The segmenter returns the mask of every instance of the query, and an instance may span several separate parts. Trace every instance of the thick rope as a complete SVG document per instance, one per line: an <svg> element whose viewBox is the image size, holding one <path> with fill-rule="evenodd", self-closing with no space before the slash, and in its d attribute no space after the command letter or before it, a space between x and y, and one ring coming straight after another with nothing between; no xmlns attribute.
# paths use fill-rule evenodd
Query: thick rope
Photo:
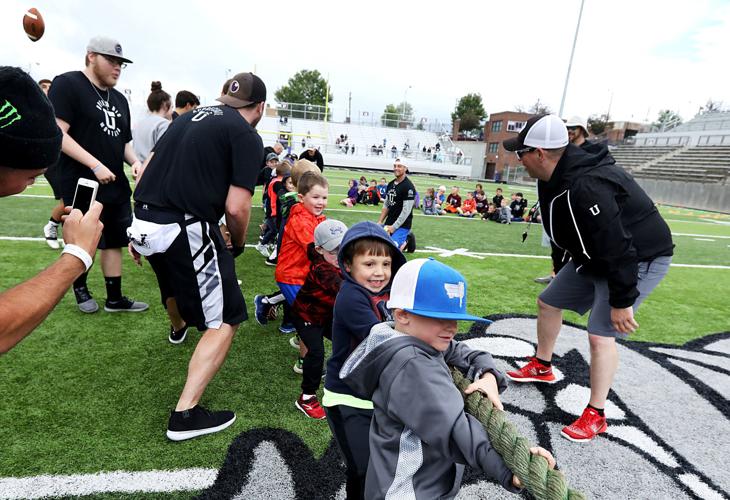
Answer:
<svg viewBox="0 0 730 500"><path fill-rule="evenodd" d="M496 409L486 396L477 391L467 396L463 392L471 383L458 369L452 368L452 375L454 382L461 392L465 399L465 411L478 419L486 430L492 444L496 451L501 455L507 466L518 478L524 487L538 500L585 500L586 496L580 492L569 488L564 475L559 471L548 469L548 462L544 457L531 454L529 450L530 445L527 439L519 434L514 425L506 420L505 412Z"/></svg>

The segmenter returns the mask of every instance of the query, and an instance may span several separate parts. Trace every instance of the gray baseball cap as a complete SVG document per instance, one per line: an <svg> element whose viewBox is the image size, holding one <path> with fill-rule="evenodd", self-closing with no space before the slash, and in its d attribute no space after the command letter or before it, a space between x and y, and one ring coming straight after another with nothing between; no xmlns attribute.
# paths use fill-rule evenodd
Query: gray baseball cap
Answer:
<svg viewBox="0 0 730 500"><path fill-rule="evenodd" d="M343 222L332 219L326 219L316 226L314 234L314 245L320 247L329 252L335 250L340 244L347 230L347 226Z"/></svg>
<svg viewBox="0 0 730 500"><path fill-rule="evenodd" d="M114 57L126 63L132 63L132 61L124 57L121 44L116 40L112 38L103 36L96 36L90 40L87 46L87 52L91 52Z"/></svg>

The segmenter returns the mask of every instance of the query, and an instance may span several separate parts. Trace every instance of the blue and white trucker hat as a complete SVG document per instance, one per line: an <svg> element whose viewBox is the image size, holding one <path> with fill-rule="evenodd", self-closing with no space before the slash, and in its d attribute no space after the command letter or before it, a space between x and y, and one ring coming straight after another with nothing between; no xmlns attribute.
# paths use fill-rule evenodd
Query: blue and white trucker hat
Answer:
<svg viewBox="0 0 730 500"><path fill-rule="evenodd" d="M391 288L390 298L386 306L391 309L399 308L418 315L432 318L475 321L488 321L483 318L467 314L466 310L467 288L466 280L460 273L448 266L431 258L425 259L421 258L411 260L402 266L395 275Z"/></svg>

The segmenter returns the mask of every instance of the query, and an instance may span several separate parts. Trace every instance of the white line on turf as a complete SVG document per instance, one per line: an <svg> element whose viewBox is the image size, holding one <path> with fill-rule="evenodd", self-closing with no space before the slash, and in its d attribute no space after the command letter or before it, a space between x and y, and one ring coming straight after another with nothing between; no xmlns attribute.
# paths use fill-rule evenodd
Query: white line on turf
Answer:
<svg viewBox="0 0 730 500"><path fill-rule="evenodd" d="M469 249L460 248L452 250L437 248L439 247L424 247L424 249L417 249L416 252L421 253L437 254L442 257L461 256L465 256L482 259L484 257L503 257L512 258L549 259L551 258L548 256L521 254L473 252L467 250ZM677 267L707 269L730 269L730 266L717 265L684 264L676 263L671 263L670 267ZM37 237L20 237L0 236L0 241L22 241L45 242L45 238ZM246 248L255 248L254 244L246 244Z"/></svg>
<svg viewBox="0 0 730 500"><path fill-rule="evenodd" d="M90 474L60 475L46 475L17 478L0 478L0 499L31 499L71 495L80 496L103 493L168 492L206 489L212 485L218 474L216 469L192 468L172 471L161 470L138 472L119 471Z"/></svg>
<svg viewBox="0 0 730 500"><path fill-rule="evenodd" d="M707 241L712 242L716 241L715 239L703 238L693 238L694 240L699 241Z"/></svg>

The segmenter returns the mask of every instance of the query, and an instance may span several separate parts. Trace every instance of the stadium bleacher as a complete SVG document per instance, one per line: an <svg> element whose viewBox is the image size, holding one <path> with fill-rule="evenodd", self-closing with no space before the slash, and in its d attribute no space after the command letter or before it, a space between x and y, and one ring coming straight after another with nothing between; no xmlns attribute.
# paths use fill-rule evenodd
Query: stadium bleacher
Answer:
<svg viewBox="0 0 730 500"><path fill-rule="evenodd" d="M678 149L672 154L666 156L648 165L633 172L634 177L673 180L688 182L717 183L727 184L730 177L730 145L725 146L697 146Z"/></svg>

